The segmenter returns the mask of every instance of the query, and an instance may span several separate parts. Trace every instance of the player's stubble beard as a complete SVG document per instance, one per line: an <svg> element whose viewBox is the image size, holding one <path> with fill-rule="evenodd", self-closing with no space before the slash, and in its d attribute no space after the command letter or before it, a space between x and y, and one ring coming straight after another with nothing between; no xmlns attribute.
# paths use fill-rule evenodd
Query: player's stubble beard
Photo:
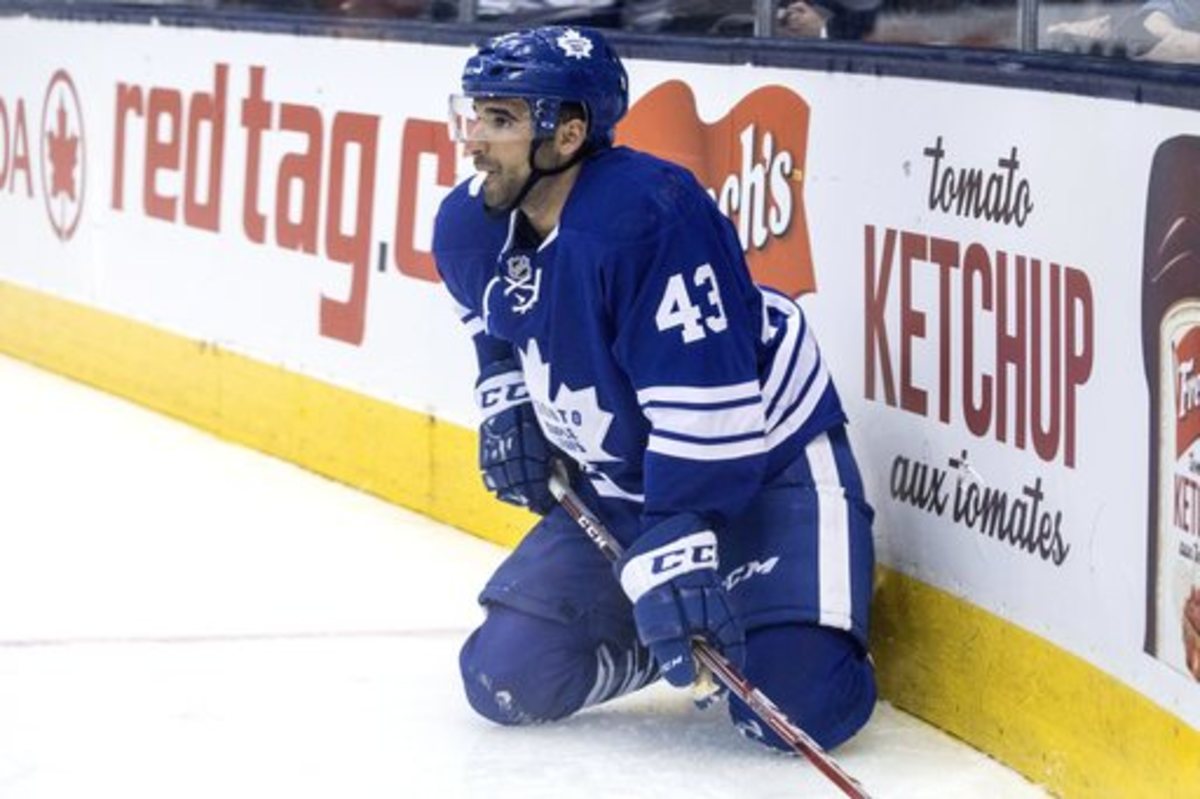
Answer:
<svg viewBox="0 0 1200 799"><path fill-rule="evenodd" d="M518 195L530 173L527 165L513 166L507 167L496 161L482 156L475 159L474 165L477 170L487 173L483 185L484 204L488 209L496 210L508 208Z"/></svg>
<svg viewBox="0 0 1200 799"><path fill-rule="evenodd" d="M502 161L480 154L473 159L474 168L478 171L487 173L482 187L485 207L494 212L506 212L512 210L512 205L520 195L532 171L527 157L506 166ZM561 160L553 150L544 146L548 143L542 140L538 146L537 158L539 169L555 168ZM532 186L522 204L539 195L540 183L547 178L542 178ZM553 162L548 165L542 162L548 161Z"/></svg>

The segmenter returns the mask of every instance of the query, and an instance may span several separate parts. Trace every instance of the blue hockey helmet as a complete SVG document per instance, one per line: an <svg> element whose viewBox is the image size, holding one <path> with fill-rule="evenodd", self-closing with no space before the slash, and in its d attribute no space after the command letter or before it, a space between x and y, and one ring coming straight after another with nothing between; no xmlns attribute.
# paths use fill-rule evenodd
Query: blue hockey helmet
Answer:
<svg viewBox="0 0 1200 799"><path fill-rule="evenodd" d="M571 26L544 26L493 37L482 44L465 65L462 76L462 88L467 97L509 97L525 99L529 104L533 122L535 139L550 137L556 128L562 102L579 102L583 107L588 126L588 141L603 146L612 142L615 126L628 109L628 78L620 59L601 35L590 28Z"/></svg>

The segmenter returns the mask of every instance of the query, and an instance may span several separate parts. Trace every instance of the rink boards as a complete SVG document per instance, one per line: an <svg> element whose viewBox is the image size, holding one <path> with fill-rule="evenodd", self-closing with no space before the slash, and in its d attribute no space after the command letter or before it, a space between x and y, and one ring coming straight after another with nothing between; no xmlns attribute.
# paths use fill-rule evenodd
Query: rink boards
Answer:
<svg viewBox="0 0 1200 799"><path fill-rule="evenodd" d="M1168 623L1200 570L1182 554L1194 530L1187 474L1172 476L1174 540L1151 536L1148 508L1163 492L1149 482L1153 417L1143 305L1152 163L1165 142L1200 134L1200 116L1186 109L1022 88L778 67L656 61L641 52L629 61L634 106L620 138L688 164L735 221L757 278L803 298L853 421L851 430L876 508L879 562L874 644L887 697L1069 797L1200 796L1200 683L1188 673L1183 641ZM15 17L0 20L0 348L502 543L513 544L531 519L490 501L477 482L470 349L434 273L428 251L433 214L445 191L470 172L445 135L445 102L468 48L458 45Z"/></svg>

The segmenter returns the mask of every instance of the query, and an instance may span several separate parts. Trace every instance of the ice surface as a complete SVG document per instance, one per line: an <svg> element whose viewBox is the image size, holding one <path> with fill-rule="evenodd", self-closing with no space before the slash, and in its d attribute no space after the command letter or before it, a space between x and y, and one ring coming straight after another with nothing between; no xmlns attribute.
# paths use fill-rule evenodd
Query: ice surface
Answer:
<svg viewBox="0 0 1200 799"><path fill-rule="evenodd" d="M735 735L720 708L698 712L685 694L660 685L552 726L500 729L472 715L459 690L456 648L481 615L473 596L504 551L371 497L0 355L0 796L4 799L272 799L276 797L536 799L724 799L841 796L802 759L771 754ZM881 702L867 729L835 755L875 796L890 799L1023 799L1048 795L980 753Z"/></svg>

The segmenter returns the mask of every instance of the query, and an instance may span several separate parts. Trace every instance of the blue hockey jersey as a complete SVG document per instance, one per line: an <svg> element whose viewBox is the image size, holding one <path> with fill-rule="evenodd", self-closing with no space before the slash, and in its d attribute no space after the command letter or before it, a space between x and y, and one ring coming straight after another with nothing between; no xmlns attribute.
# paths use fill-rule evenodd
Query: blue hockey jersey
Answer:
<svg viewBox="0 0 1200 799"><path fill-rule="evenodd" d="M525 233L528 224L516 210L506 218L487 214L475 180L458 185L441 205L435 225L434 252L439 271L474 339L482 361L517 354L541 427L549 440L578 463L602 502L639 506L643 529L668 516L689 510L719 521L736 516L772 475L791 462L810 439L845 419L840 401L800 307L788 297L752 283L735 229L689 172L674 164L625 148L612 148L585 159L556 229L540 242Z"/></svg>

